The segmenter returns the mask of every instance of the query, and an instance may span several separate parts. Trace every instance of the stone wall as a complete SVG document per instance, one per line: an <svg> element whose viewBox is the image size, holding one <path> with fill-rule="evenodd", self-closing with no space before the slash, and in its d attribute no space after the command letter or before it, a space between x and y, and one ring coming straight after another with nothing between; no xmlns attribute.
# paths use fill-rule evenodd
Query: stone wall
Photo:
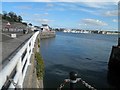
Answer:
<svg viewBox="0 0 120 90"><path fill-rule="evenodd" d="M41 53L38 51L40 51L40 47L37 45L39 44L38 39L40 39L40 35L39 34L36 40L33 52L33 54L32 54L30 63L31 63L28 68L25 78L23 85L23 88L42 88L40 90L44 89L43 88L43 80L38 80L37 76L36 67L37 61L36 63L35 56L36 51L37 52Z"/></svg>
<svg viewBox="0 0 120 90"><path fill-rule="evenodd" d="M56 36L56 33L54 32L40 32L40 39L44 39L51 38Z"/></svg>
<svg viewBox="0 0 120 90"><path fill-rule="evenodd" d="M111 71L120 73L119 71L120 69L120 46L113 46L112 49L109 61L108 65L108 69Z"/></svg>

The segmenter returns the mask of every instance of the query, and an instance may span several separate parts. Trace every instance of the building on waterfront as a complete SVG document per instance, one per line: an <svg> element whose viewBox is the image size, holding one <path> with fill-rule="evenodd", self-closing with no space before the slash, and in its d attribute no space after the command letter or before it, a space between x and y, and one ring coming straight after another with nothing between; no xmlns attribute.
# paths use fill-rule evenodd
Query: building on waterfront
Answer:
<svg viewBox="0 0 120 90"><path fill-rule="evenodd" d="M48 32L52 30L51 27L46 24L42 24L41 29L42 32Z"/></svg>
<svg viewBox="0 0 120 90"><path fill-rule="evenodd" d="M99 34L116 34L116 35L120 32L116 31L112 31L102 30L88 30L76 29L64 29L63 32L66 33L86 33Z"/></svg>

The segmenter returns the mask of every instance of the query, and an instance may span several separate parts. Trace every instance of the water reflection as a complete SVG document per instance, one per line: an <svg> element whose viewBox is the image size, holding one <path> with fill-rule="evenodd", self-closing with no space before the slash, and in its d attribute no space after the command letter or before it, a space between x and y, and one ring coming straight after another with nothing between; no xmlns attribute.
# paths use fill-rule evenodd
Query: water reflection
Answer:
<svg viewBox="0 0 120 90"><path fill-rule="evenodd" d="M49 39L41 39L42 43L46 46L47 49L51 43L52 45L52 42L56 41L55 40L55 38L51 38Z"/></svg>
<svg viewBox="0 0 120 90"><path fill-rule="evenodd" d="M41 40L41 54L45 62L45 68L44 87L47 88L57 88L65 78L68 78L68 75L71 70L73 71L77 71L81 78L85 80L85 81L89 83L93 86L97 88L109 88L112 87L108 84L107 79L107 63L109 55L111 48L112 45L115 45L117 36L113 35L103 35L93 34L95 35L89 34L71 34L61 33L57 33L57 34L56 38L49 39L45 40ZM83 86L80 86L81 84L77 85L81 88ZM99 89L101 90L103 89ZM91 42L93 43L90 43Z"/></svg>

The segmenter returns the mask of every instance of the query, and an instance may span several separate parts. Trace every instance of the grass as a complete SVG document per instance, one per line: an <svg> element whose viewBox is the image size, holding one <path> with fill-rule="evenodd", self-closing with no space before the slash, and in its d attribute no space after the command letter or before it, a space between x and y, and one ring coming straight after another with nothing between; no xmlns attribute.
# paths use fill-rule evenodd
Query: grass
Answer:
<svg viewBox="0 0 120 90"><path fill-rule="evenodd" d="M40 39L38 37L38 46L40 49Z"/></svg>
<svg viewBox="0 0 120 90"><path fill-rule="evenodd" d="M36 66L37 76L38 80L43 79L44 73L44 62L39 52L36 52L35 55L36 60L37 64Z"/></svg>

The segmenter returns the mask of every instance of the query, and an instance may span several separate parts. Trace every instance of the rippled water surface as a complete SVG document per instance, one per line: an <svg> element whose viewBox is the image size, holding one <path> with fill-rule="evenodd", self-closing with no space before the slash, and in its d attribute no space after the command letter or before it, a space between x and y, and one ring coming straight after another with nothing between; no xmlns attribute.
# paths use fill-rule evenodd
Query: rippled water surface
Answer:
<svg viewBox="0 0 120 90"><path fill-rule="evenodd" d="M69 76L69 72L72 71L77 71L78 75L87 82L97 88L108 88L112 87L109 83L108 76L108 72L107 65L111 51L112 46L117 44L117 35L110 35L92 34L75 34L58 32L57 33L55 38L47 39L45 39L41 40L41 53L45 63L45 68L44 87L47 88L56 88L60 85L63 80ZM84 87L80 85L79 85L78 87Z"/></svg>

